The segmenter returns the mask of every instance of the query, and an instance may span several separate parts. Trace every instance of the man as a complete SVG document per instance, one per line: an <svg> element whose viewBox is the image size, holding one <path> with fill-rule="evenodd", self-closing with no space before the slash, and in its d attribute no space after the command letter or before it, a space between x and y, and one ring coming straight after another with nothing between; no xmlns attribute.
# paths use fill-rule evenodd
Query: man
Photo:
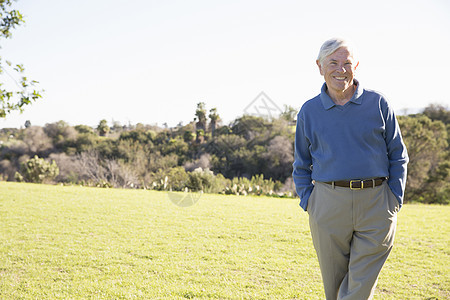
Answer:
<svg viewBox="0 0 450 300"><path fill-rule="evenodd" d="M293 165L293 176L301 207L308 212L312 239L318 258L327 299L372 299L378 276L392 248L396 226L396 215L402 204L406 179L407 153L394 112L383 96L376 92L363 88L360 82L355 79L355 71L359 64L354 55L353 49L346 41L339 39L330 39L323 44L316 62L325 81L319 95L306 102L298 113L295 144L295 161Z"/></svg>

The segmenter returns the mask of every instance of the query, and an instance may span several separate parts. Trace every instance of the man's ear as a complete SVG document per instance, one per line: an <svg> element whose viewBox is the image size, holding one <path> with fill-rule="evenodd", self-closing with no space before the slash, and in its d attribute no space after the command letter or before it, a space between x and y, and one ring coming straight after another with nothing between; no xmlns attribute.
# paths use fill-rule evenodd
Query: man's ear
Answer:
<svg viewBox="0 0 450 300"><path fill-rule="evenodd" d="M320 74L323 75L321 63L320 64L319 60L316 60L316 63L319 68Z"/></svg>

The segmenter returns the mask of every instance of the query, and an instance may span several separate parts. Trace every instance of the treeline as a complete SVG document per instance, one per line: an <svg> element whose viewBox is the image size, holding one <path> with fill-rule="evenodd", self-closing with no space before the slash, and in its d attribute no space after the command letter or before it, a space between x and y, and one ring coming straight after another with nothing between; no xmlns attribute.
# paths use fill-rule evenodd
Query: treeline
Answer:
<svg viewBox="0 0 450 300"><path fill-rule="evenodd" d="M216 109L211 109L208 115L204 103L198 103L194 121L186 125L173 128L164 128L142 124L123 126L117 123L110 125L103 119L95 129L84 125L70 126L63 121L39 127L27 123L24 129L0 129L0 173L3 180L38 182L54 182L92 186L184 191L200 191L216 193L291 196L295 195L292 178L293 146L295 131L295 110L288 106L279 118L270 120L253 116L243 116L226 125L222 125ZM449 203L450 193L450 153L449 149L450 111L442 106L429 106L422 113L398 117L410 158L407 188L405 200L427 203Z"/></svg>
<svg viewBox="0 0 450 300"><path fill-rule="evenodd" d="M220 118L215 109L211 109L208 116L204 103L198 103L195 121L183 126L167 128L141 124L124 126L116 123L110 127L103 119L95 129L84 125L70 126L63 121L34 127L29 122L24 129L0 129L0 173L4 180L40 182L53 182L91 186L152 189L184 191L184 190L220 193L247 194L265 194L285 196L293 196L291 175L293 155L294 126L285 115L275 120L269 121L258 117L244 116L227 125L220 125ZM59 170L49 166L53 160Z"/></svg>
<svg viewBox="0 0 450 300"><path fill-rule="evenodd" d="M398 118L405 144L406 144L410 160L408 167L408 176L405 194L405 198L406 202L436 203L446 204L450 204L450 111L445 107L438 105L429 105L422 113L405 116L399 116Z"/></svg>

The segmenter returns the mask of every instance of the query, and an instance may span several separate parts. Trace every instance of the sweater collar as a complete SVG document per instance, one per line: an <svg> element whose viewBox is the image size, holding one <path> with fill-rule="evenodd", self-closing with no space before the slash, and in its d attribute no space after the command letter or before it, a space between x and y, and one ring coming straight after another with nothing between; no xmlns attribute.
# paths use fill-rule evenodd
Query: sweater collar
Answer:
<svg viewBox="0 0 450 300"><path fill-rule="evenodd" d="M321 101L323 105L326 110L330 109L336 105L326 92L327 88L326 83L324 83L321 89L321 93L320 95ZM363 87L361 85L356 79L354 79L355 85L356 83L356 88L355 92L353 96L350 100L349 102L352 102L356 104L361 104L362 102Z"/></svg>

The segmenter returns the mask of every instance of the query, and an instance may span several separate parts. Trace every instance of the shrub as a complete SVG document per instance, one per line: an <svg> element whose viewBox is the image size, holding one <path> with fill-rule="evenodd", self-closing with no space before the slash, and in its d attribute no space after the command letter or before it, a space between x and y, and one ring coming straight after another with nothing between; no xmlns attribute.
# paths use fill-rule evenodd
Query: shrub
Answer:
<svg viewBox="0 0 450 300"><path fill-rule="evenodd" d="M6 180L14 180L15 172L16 174L18 170L20 166L20 165L17 158L12 159L14 160L5 159L1 160L0 163L0 173L3 179Z"/></svg>
<svg viewBox="0 0 450 300"><path fill-rule="evenodd" d="M6 159L17 158L23 155L28 153L28 145L24 142L22 140L18 140L12 139L12 140L7 142L2 145L0 155L4 158Z"/></svg>
<svg viewBox="0 0 450 300"><path fill-rule="evenodd" d="M105 162L106 166L105 171L106 169L106 175L107 181L111 186L116 188L119 187L124 188L128 187L133 188L138 186L138 179L136 174L134 170L123 163L119 161L115 160L106 160Z"/></svg>
<svg viewBox="0 0 450 300"><path fill-rule="evenodd" d="M187 183L187 188L192 191L202 191L208 193L222 193L225 191L226 187L230 185L230 180L226 179L222 174L214 175L214 173L208 169L202 170L200 167L192 172L189 172L189 179Z"/></svg>
<svg viewBox="0 0 450 300"><path fill-rule="evenodd" d="M253 176L250 180L244 177L234 178L231 181L231 185L224 190L225 194L246 195L264 195L273 196L271 195L279 196L283 196L290 195L287 193L275 193L283 187L282 183L278 181L274 182L271 178L269 179L264 179L264 176L261 174Z"/></svg>
<svg viewBox="0 0 450 300"><path fill-rule="evenodd" d="M230 180L225 178L222 174L215 175L208 169L203 170L200 167L192 172L186 172L184 168L180 167L176 167L171 169L161 170L154 174L151 188L156 190L177 191L188 191L198 192L200 191L208 193L223 193L228 185L230 185Z"/></svg>
<svg viewBox="0 0 450 300"><path fill-rule="evenodd" d="M59 168L59 175L54 179L58 182L69 183L77 183L80 181L80 177L83 173L79 166L80 165L78 157L74 155L70 156L65 153L52 153L49 157L50 159L55 161L55 162Z"/></svg>
<svg viewBox="0 0 450 300"><path fill-rule="evenodd" d="M16 173L16 180L29 182L40 183L53 180L59 173L59 169L54 160L50 163L41 158L40 159L37 155L32 158L21 164L21 173Z"/></svg>
<svg viewBox="0 0 450 300"><path fill-rule="evenodd" d="M186 173L185 169L181 167L177 167L173 168L164 170L160 169L154 174L153 179L152 188L158 190L182 191L185 190L189 177L188 173Z"/></svg>
<svg viewBox="0 0 450 300"><path fill-rule="evenodd" d="M193 171L194 172L189 172L189 178L187 184L186 184L188 189L195 192L201 191L206 192L210 192L212 187L213 187L214 175L211 171L207 170L208 171L204 171L200 168Z"/></svg>
<svg viewBox="0 0 450 300"><path fill-rule="evenodd" d="M189 177L188 173L186 173L185 169L181 167L176 167L171 169L170 169L168 173L167 172L169 183L169 187L171 190L178 191L183 191L186 186L187 180L188 182Z"/></svg>

